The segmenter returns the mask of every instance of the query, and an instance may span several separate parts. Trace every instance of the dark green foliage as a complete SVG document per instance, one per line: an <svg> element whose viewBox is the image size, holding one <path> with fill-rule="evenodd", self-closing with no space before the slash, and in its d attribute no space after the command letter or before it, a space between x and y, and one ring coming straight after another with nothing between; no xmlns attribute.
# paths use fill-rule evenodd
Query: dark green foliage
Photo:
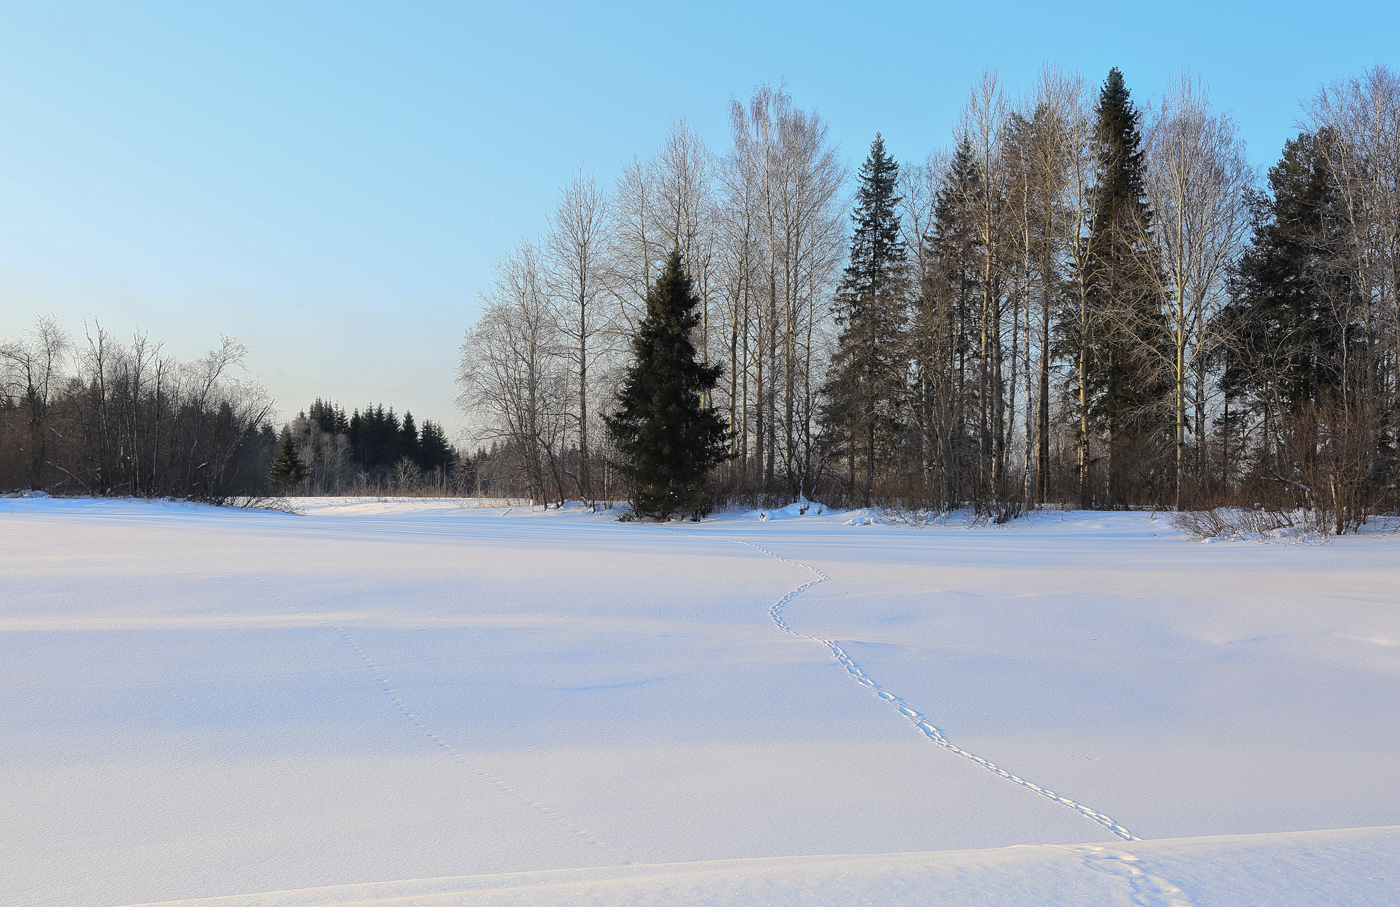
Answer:
<svg viewBox="0 0 1400 907"><path fill-rule="evenodd" d="M421 462L418 431L411 412L406 412L400 429L400 438L398 447L399 455L397 459L406 457L416 464Z"/></svg>
<svg viewBox="0 0 1400 907"><path fill-rule="evenodd" d="M1281 161L1268 171L1269 193L1251 197L1254 225L1252 241L1236 267L1231 302L1221 317L1235 343L1225 346L1223 388L1230 399L1252 394L1277 399L1287 413L1297 413L1305 404L1316 403L1339 382L1351 282L1342 253L1345 243L1336 226L1342 223L1340 200L1321 144L1330 140L1329 135L1304 133L1286 143Z"/></svg>
<svg viewBox="0 0 1400 907"><path fill-rule="evenodd" d="M350 419L349 436L353 458L366 471L392 466L404 454L403 447L404 432L398 417L391 408L387 410L380 404L373 407L367 407L362 413L357 409Z"/></svg>
<svg viewBox="0 0 1400 907"><path fill-rule="evenodd" d="M937 479L942 494L930 488L929 493L953 507L965 498L968 477L975 473L975 426L969 425L969 414L977 412L977 383L970 376L976 375L978 352L975 336L981 287L983 247L968 203L980 192L981 177L967 139L960 141L948 171L935 197L932 229L923 239L925 265L913 300L909 350L913 366L913 416L919 431L921 460L930 481Z"/></svg>
<svg viewBox="0 0 1400 907"><path fill-rule="evenodd" d="M298 455L288 428L284 427L282 431L278 451L272 462L268 476L269 483L278 494L285 495L289 493L305 478L305 468Z"/></svg>
<svg viewBox="0 0 1400 907"><path fill-rule="evenodd" d="M373 478L384 478L405 459L426 474L439 470L448 475L456 462L456 455L441 424L426 419L419 430L411 413L406 413L401 421L392 409L379 404L355 411L348 418L338 404L317 398L310 408L299 415L299 421L332 438L343 435L348 452L348 474L343 478L347 485L356 473Z"/></svg>
<svg viewBox="0 0 1400 907"><path fill-rule="evenodd" d="M426 472L438 469L450 470L454 462L455 454L441 426L431 420L425 420L418 443L417 454L418 465Z"/></svg>
<svg viewBox="0 0 1400 907"><path fill-rule="evenodd" d="M722 369L699 362L691 334L699 324L698 301L678 250L672 252L662 273L647 295L646 312L632 339L633 362L628 369L615 414L603 418L621 457L620 467L630 481L633 514L666 521L678 515L697 519L705 513L705 480L713 468L729 456L726 447L729 435L724 419L715 408L703 404L703 395L716 386Z"/></svg>
<svg viewBox="0 0 1400 907"><path fill-rule="evenodd" d="M328 401L324 401L318 396L305 415L309 422L314 423L320 431L333 435L346 433L349 429L349 422L344 412L338 405Z"/></svg>
<svg viewBox="0 0 1400 907"><path fill-rule="evenodd" d="M877 135L860 172L849 261L836 296L837 318L842 327L832 365L832 373L824 389L827 402L823 419L829 437L852 461L858 454L864 462L864 497L868 500L877 468L894 454L905 418L902 403L906 379L906 357L902 342L905 329L905 300L908 280L907 253L900 236L899 197L896 193L899 166L886 152L881 135Z"/></svg>
<svg viewBox="0 0 1400 907"><path fill-rule="evenodd" d="M1087 381L1091 420L1107 435L1109 505L1117 505L1128 490L1120 487L1130 465L1140 486L1143 478L1141 451L1152 427L1166 422L1154 418L1153 407L1165 401L1170 390L1165 374L1155 373L1145 338L1168 335L1159 328L1164 315L1149 239L1153 218L1144 187L1146 160L1140 129L1141 115L1130 98L1120 71L1114 68L1106 79L1098 101L1096 132L1097 152L1094 214L1088 239L1090 304L1093 314L1093 349Z"/></svg>
<svg viewBox="0 0 1400 907"><path fill-rule="evenodd" d="M1347 205L1329 161L1337 158L1337 136L1325 129L1287 141L1281 161L1269 171L1269 193L1252 196L1253 235L1234 272L1231 301L1221 314L1222 333L1232 339L1219 356L1227 408L1218 421L1225 433L1244 432L1251 422L1260 441L1238 465L1254 500L1267 500L1282 508L1303 507L1313 512L1319 525L1339 534L1358 528L1394 488L1396 450L1382 359L1374 354L1380 345L1366 316L1370 299L1357 289L1358 264Z"/></svg>

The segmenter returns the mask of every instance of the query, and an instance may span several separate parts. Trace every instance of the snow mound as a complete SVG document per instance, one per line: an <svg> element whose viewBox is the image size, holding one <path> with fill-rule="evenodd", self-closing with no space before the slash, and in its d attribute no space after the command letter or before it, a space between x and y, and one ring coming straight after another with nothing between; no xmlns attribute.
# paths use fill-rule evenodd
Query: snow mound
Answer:
<svg viewBox="0 0 1400 907"><path fill-rule="evenodd" d="M830 516L835 512L826 504L809 500L804 497L800 497L792 503L780 508L765 508L742 512L738 516L742 520L765 522L780 521Z"/></svg>
<svg viewBox="0 0 1400 907"><path fill-rule="evenodd" d="M571 905L750 907L793 904L812 905L884 904L1004 907L1215 903L1309 907L1318 903L1393 904L1400 877L1400 827L1162 840L1121 845L1036 845L971 851L750 859L527 872L343 886L128 906L133 907L465 907L565 907Z"/></svg>

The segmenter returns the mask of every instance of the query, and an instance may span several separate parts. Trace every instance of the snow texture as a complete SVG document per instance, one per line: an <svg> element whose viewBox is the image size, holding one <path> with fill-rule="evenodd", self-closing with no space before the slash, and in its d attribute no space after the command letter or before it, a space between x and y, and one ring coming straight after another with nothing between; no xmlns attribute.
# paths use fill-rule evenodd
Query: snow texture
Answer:
<svg viewBox="0 0 1400 907"><path fill-rule="evenodd" d="M1003 527L974 527L959 519L913 528L871 512L829 513L815 504L667 526L627 523L581 509L465 508L452 501L305 501L300 515L150 502L4 498L0 513L0 905L641 904L1400 904L1400 538L1378 533L1323 544L1295 539L1201 545L1148 514L1044 514Z"/></svg>

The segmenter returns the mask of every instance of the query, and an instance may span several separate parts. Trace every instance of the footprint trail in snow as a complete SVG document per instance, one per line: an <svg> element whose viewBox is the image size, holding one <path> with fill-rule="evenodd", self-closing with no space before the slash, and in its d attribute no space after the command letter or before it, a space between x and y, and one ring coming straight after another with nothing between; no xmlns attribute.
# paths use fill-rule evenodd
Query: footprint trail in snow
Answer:
<svg viewBox="0 0 1400 907"><path fill-rule="evenodd" d="M935 744L977 764L1003 778L1075 811L1101 825L1118 837L1128 841L1141 839L1112 818L1072 799L1058 794L1004 769L987 759L953 744L926 716L909 706L903 698L887 690L865 672L835 640L828 640L802 633L789 626L784 617L784 608L801 593L830 579L824 572L812 566L791 560L753 543L732 539L737 544L744 545L778 561L807 570L816 575L816 579L798 586L776 601L769 610L770 618L779 629L793 636L824 645L856 681L869 688L881 699L888 703Z"/></svg>
<svg viewBox="0 0 1400 907"><path fill-rule="evenodd" d="M336 632L354 651L358 659L373 676L382 693L388 697L407 721L450 757L464 766L475 775L521 803L557 823L577 839L612 854L615 849L584 829L580 823L510 785L477 764L460 749L442 737L422 720L410 707L391 684L383 669L369 656L359 642L345 627L333 623L325 625ZM302 609L281 595L267 580L259 578L258 582L264 590L264 599L278 603L289 613L302 614Z"/></svg>

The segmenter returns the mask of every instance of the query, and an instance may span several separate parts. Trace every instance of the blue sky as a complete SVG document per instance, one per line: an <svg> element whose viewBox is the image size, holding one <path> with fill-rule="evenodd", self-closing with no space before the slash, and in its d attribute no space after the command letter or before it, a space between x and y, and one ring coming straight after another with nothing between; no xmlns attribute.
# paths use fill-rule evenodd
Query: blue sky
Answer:
<svg viewBox="0 0 1400 907"><path fill-rule="evenodd" d="M283 3L5 3L0 25L0 337L11 337L48 312L80 335L84 316L124 335L139 326L181 358L195 357L229 333L251 348L249 364L289 417L319 394L351 407L379 401L453 426L457 351L493 262L522 235L542 232L557 189L580 164L610 182L632 154L647 156L682 116L720 153L728 143L726 105L761 82L784 80L798 105L821 113L846 159L857 164L878 129L899 161L914 161L947 142L972 83L992 67L1012 89L1028 88L1045 62L1080 71L1096 83L1118 65L1138 102L1147 102L1185 67L1208 82L1214 105L1235 115L1256 165L1268 166L1297 126L1300 104L1323 84L1377 64L1399 67L1400 12L1390 3L893 3L867 8L841 3L581 4L497 3Z"/></svg>

